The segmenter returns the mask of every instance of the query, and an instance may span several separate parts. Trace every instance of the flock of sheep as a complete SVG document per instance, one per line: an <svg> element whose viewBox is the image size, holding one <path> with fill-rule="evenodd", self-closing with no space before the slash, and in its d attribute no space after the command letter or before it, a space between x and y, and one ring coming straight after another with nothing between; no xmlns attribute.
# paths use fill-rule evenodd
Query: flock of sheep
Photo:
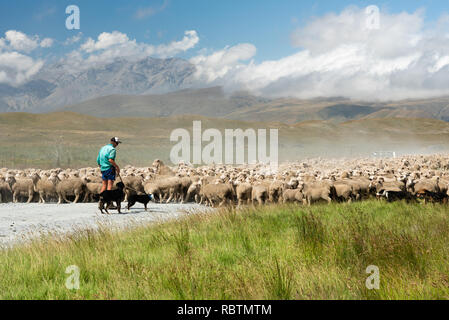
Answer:
<svg viewBox="0 0 449 320"><path fill-rule="evenodd" d="M125 167L121 173L125 187L125 202L131 194L152 194L157 202L195 202L211 206L297 202L306 206L320 201L329 202L349 202L373 198L384 199L391 201L403 199L410 201L421 199L425 201L446 203L449 196L449 156L441 155L395 157L375 160L371 158L330 160L324 159L312 159L300 162L284 163L274 173L269 166L259 164L239 166L218 165L198 167L182 164L172 167L165 166L162 161L156 159L151 167L143 168ZM44 203L53 201L59 204L67 202L89 202L98 201L101 185L101 174L98 168L37 170L39 169L11 170L4 168L0 170L0 202L37 202Z"/></svg>

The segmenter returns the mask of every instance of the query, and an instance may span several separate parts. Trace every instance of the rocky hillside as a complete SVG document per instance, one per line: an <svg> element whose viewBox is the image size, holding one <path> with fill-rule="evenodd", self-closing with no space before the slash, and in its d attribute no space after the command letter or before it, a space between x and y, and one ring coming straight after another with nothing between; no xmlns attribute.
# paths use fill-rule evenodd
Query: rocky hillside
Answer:
<svg viewBox="0 0 449 320"><path fill-rule="evenodd" d="M81 71L68 70L64 64L60 63L46 66L28 82L16 87L0 83L0 112L15 112L19 111L34 112L45 112L58 109L64 106L79 103L86 100L113 94L129 94L134 95L169 92L189 86L189 80L196 68L188 62L181 59L161 59L148 58L135 62L122 59L118 59L113 62Z"/></svg>

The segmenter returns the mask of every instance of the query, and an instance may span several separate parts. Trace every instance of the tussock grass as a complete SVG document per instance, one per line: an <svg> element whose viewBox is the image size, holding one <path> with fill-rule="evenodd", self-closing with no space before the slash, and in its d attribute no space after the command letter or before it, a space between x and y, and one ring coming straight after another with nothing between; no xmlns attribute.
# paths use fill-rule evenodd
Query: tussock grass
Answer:
<svg viewBox="0 0 449 320"><path fill-rule="evenodd" d="M372 201L362 203L321 205L311 207L285 206L270 206L257 208L231 209L205 214L191 215L182 220L124 231L112 231L105 226L95 230L81 230L69 235L44 237L28 244L0 251L0 298L5 299L449 299L449 211L446 205L411 205L400 202L390 204ZM69 290L64 286L68 275L65 271L71 264L80 268L80 290ZM365 285L368 275L365 270L370 265L377 265L380 271L380 290L368 290Z"/></svg>

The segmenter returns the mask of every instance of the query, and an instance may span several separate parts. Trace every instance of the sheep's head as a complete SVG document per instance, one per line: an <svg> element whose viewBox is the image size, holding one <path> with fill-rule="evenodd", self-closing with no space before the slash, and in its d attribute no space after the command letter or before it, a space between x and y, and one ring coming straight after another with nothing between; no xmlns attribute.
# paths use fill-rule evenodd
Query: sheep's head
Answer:
<svg viewBox="0 0 449 320"><path fill-rule="evenodd" d="M291 178L289 182L288 181L288 185L291 189L295 189L297 188L299 184L299 180L295 178Z"/></svg>
<svg viewBox="0 0 449 320"><path fill-rule="evenodd" d="M16 183L16 179L13 175L9 175L6 177L6 181L9 185L11 187Z"/></svg>
<svg viewBox="0 0 449 320"><path fill-rule="evenodd" d="M49 178L47 179L55 185L61 181L58 176L57 174L51 174Z"/></svg>
<svg viewBox="0 0 449 320"><path fill-rule="evenodd" d="M30 177L33 182L33 184L35 184L41 179L38 173L33 173Z"/></svg>
<svg viewBox="0 0 449 320"><path fill-rule="evenodd" d="M86 184L92 181L88 178L90 177L84 176L82 176L81 178L80 176L80 181L81 179L82 183Z"/></svg>
<svg viewBox="0 0 449 320"><path fill-rule="evenodd" d="M158 169L162 166L164 166L164 164L160 159L156 159L156 161L155 159L152 165L154 167L157 169Z"/></svg>

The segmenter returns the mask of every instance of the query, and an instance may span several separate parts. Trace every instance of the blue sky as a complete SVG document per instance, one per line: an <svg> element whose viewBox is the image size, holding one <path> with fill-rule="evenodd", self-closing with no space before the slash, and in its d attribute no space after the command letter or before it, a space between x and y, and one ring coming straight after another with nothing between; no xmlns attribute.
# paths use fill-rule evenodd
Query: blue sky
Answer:
<svg viewBox="0 0 449 320"><path fill-rule="evenodd" d="M61 43L67 38L76 34L74 30L70 31L65 29L65 7L71 4L79 5L81 13L81 28L84 38L91 37L95 39L102 32L119 31L140 42L155 44L165 43L182 38L184 30L196 30L201 41L195 48L181 55L188 57L203 48L214 50L230 45L249 42L257 46L256 62L271 59L277 59L295 52L296 48L292 46L290 36L293 30L305 24L314 17L330 12L339 12L350 5L362 7L374 4L388 13L413 12L420 8L424 8L426 22L432 22L443 12L447 12L449 5L448 1L411 1L401 0L372 2L374 1L309 1L287 0L165 0L129 0L125 1L115 0L80 0L76 1L46 0L18 0L11 1L0 0L0 34L12 29L29 34L36 34L42 37L49 37ZM155 13L139 19L136 15L138 10L153 8ZM56 55L69 49L55 45L50 52Z"/></svg>
<svg viewBox="0 0 449 320"><path fill-rule="evenodd" d="M356 99L391 100L410 98L425 98L449 94L449 2L445 0L415 1L398 0L392 1L363 1L233 0L107 0L33 0L0 1L0 82L18 86L28 81L55 61L61 61L65 71L74 74L115 61L118 57L136 61L149 56L160 58L177 57L186 59L195 66L194 80L195 86L222 86L228 90L247 90L259 95L305 98L329 96L344 96ZM81 30L66 30L65 23L67 16L65 10L68 5L77 5L80 10ZM365 9L374 5L380 10L375 24Z"/></svg>

